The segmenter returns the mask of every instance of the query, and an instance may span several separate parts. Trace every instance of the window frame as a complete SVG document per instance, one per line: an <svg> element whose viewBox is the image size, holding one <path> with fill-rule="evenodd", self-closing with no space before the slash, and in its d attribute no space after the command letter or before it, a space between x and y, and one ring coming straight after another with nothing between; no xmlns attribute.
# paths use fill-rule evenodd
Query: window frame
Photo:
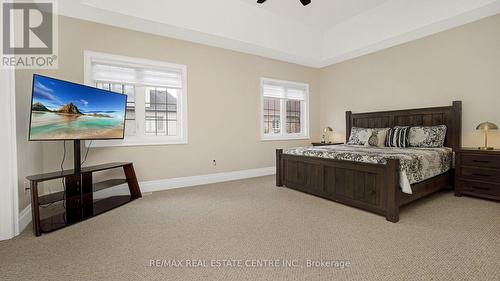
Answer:
<svg viewBox="0 0 500 281"><path fill-rule="evenodd" d="M84 50L84 84L93 87L95 81L92 81L92 63L96 61L114 64L136 68L140 68L163 71L174 70L180 72L182 76L182 85L179 89L180 102L178 102L177 110L180 111L177 122L181 123L179 127L181 133L177 136L147 136L145 135L127 136L122 140L94 140L91 145L94 147L131 146L164 145L188 144L188 102L187 93L188 89L187 80L187 66L178 64L117 55L112 54L102 53ZM147 85L139 85L135 87L135 108L136 132L142 134L145 129L145 96ZM136 110L141 107L144 108L143 113ZM138 94L141 90L145 94ZM86 145L89 146L89 141L86 141ZM159 85L157 87L164 87Z"/></svg>
<svg viewBox="0 0 500 281"><path fill-rule="evenodd" d="M260 80L260 130L261 141L297 140L301 140L310 139L309 106L309 84L300 82L288 81L262 77ZM301 133L286 133L286 119L286 101L289 99L280 98L280 134L265 134L264 131L264 85L267 83L279 84L285 88L300 88L305 90L304 106L301 106Z"/></svg>

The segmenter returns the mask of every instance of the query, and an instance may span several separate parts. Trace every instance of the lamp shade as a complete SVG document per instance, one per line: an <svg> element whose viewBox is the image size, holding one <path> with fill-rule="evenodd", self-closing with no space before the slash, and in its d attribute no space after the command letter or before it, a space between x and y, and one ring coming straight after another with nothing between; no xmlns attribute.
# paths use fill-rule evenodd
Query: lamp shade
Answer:
<svg viewBox="0 0 500 281"><path fill-rule="evenodd" d="M330 127L325 127L323 131L325 132L323 133L333 132L333 129Z"/></svg>
<svg viewBox="0 0 500 281"><path fill-rule="evenodd" d="M498 128L499 127L495 124L490 122L484 122L480 124L476 127L476 130L497 130Z"/></svg>

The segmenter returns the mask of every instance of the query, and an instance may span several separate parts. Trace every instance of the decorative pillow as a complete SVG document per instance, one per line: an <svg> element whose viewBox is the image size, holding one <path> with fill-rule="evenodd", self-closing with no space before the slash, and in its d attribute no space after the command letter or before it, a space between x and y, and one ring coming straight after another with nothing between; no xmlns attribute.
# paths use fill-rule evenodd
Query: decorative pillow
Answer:
<svg viewBox="0 0 500 281"><path fill-rule="evenodd" d="M371 129L371 133L368 138L365 144L365 146L384 147L385 145L387 133L389 129L387 128L374 128L376 129Z"/></svg>
<svg viewBox="0 0 500 281"><path fill-rule="evenodd" d="M366 142L372 133L372 129L366 128L364 128L352 127L351 132L351 134L349 138L348 145L365 145Z"/></svg>
<svg viewBox="0 0 500 281"><path fill-rule="evenodd" d="M389 147L394 147L405 148L409 146L408 141L410 128L408 127L395 127L388 130L386 141L386 146Z"/></svg>
<svg viewBox="0 0 500 281"><path fill-rule="evenodd" d="M365 144L365 146L377 146L378 144L378 138L377 133L372 131L372 133L369 137Z"/></svg>
<svg viewBox="0 0 500 281"><path fill-rule="evenodd" d="M437 126L421 126L411 127L409 133L409 145L413 147L423 147L430 148L439 147L443 147L446 135L447 129L446 125L439 125Z"/></svg>

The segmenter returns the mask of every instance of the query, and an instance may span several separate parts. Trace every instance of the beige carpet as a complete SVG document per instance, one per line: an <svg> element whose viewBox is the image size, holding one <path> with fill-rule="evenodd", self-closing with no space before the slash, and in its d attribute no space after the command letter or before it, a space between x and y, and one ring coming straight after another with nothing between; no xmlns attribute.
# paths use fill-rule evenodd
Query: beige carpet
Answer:
<svg viewBox="0 0 500 281"><path fill-rule="evenodd" d="M450 192L440 193L403 209L398 224L388 223L383 217L291 190L274 186L272 176L254 179L159 192L80 224L36 238L28 230L14 240L0 242L0 280L411 280L500 280L500 203L466 197L456 198ZM206 263L206 267L171 266L149 267L150 259L172 260L196 259ZM350 261L350 267L307 267L307 260L319 260ZM267 266L263 260L274 260L291 263L295 266ZM238 261L218 267L210 266L224 259L240 260L244 266L237 266Z"/></svg>

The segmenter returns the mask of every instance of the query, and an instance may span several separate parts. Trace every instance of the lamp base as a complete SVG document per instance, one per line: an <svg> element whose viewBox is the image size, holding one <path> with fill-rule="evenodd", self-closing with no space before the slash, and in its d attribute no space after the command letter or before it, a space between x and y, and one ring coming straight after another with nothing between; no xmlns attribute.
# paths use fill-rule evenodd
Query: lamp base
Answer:
<svg viewBox="0 0 500 281"><path fill-rule="evenodd" d="M477 149L482 150L494 150L494 148L492 147L480 147Z"/></svg>

